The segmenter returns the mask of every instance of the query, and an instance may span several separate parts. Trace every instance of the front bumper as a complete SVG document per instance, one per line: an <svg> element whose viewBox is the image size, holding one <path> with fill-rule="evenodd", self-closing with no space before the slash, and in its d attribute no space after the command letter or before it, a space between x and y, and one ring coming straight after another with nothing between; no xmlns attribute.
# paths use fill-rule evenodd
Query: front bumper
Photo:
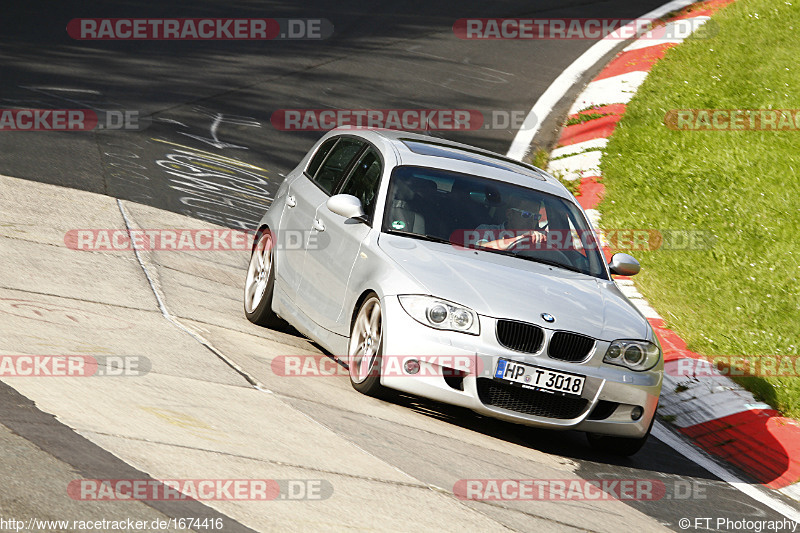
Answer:
<svg viewBox="0 0 800 533"><path fill-rule="evenodd" d="M571 429L595 433L636 438L645 434L655 413L662 384L663 360L651 371L637 372L601 363L609 342L597 340L592 354L582 363L573 363L550 358L545 350L536 355L517 352L502 346L496 338L496 318L480 316L481 335L437 330L419 323L405 312L396 296L386 296L384 301L383 360L382 385L393 389L470 409L480 414L512 422L553 429ZM587 376L581 397L564 397L544 392L528 391L493 379L493 373L500 357L558 371ZM414 375L406 373L403 364L408 359L420 360L420 372ZM645 411L639 419L633 420L631 414L637 406ZM546 347L551 332L547 332L545 342Z"/></svg>

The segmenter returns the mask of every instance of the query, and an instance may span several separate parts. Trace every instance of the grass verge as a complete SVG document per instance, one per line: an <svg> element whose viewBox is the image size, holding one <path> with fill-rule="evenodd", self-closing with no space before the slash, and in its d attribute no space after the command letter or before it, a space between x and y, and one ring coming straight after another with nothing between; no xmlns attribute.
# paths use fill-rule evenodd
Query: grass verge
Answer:
<svg viewBox="0 0 800 533"><path fill-rule="evenodd" d="M532 165L541 169L546 170L549 162L549 155L547 151L540 148L535 151L529 158ZM580 180L568 180L563 177L563 175L557 172L550 172L562 184L563 184L573 196L579 195Z"/></svg>
<svg viewBox="0 0 800 533"><path fill-rule="evenodd" d="M800 207L800 131L675 131L664 125L665 114L674 109L800 109L800 66L796 60L800 55L800 1L739 0L713 16L718 32L702 39L690 38L657 63L632 101L606 149L601 166L607 193L600 207L605 227L618 228L701 231L713 236L714 244L706 249L635 251L643 267L636 284L672 328L688 342L689 348L704 355L783 357L783 364L775 370L795 375L734 378L758 397L788 415L800 418L800 363L798 352L800 329Z"/></svg>

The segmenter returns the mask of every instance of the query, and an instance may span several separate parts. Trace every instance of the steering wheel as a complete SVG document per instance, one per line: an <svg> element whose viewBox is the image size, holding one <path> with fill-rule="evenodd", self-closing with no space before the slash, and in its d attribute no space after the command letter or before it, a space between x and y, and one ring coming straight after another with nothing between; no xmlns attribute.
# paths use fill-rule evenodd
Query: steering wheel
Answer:
<svg viewBox="0 0 800 533"><path fill-rule="evenodd" d="M506 250L514 252L515 250L518 255L527 255L533 257L542 254L547 254L548 259L558 262L563 262L564 265L573 266L572 262L567 255L561 250L546 247L540 248L535 248L533 245L533 240L532 235L526 235L514 241L510 245L506 247ZM557 258L549 254L557 254ZM518 247L520 250L516 251Z"/></svg>

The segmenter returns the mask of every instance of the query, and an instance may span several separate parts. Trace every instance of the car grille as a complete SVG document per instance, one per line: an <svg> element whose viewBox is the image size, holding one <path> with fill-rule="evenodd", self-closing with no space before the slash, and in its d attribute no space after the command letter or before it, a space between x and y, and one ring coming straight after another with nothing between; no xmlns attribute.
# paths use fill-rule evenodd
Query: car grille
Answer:
<svg viewBox="0 0 800 533"><path fill-rule="evenodd" d="M544 337L544 333L541 327L531 324L502 319L497 322L496 332L498 340L500 344L512 350L529 353L536 353L541 349Z"/></svg>
<svg viewBox="0 0 800 533"><path fill-rule="evenodd" d="M548 355L552 358L570 362L577 362L585 360L593 348L595 343L594 339L585 336L567 332L558 331L554 333L550 341L548 349Z"/></svg>
<svg viewBox="0 0 800 533"><path fill-rule="evenodd" d="M478 378L477 385L479 398L485 404L529 415L560 419L570 419L578 417L586 408L589 401L584 398L557 395L504 384L485 378Z"/></svg>

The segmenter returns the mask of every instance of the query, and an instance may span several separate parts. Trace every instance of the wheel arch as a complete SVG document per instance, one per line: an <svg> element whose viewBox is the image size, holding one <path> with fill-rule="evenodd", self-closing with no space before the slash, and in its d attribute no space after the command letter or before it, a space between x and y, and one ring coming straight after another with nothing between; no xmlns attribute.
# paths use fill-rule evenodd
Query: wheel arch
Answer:
<svg viewBox="0 0 800 533"><path fill-rule="evenodd" d="M269 225L265 223L260 225L256 231L255 231L253 240L251 246L251 254L253 253L258 242L259 238L264 231L265 230L269 230Z"/></svg>
<svg viewBox="0 0 800 533"><path fill-rule="evenodd" d="M369 296L373 294L378 297L378 299L382 301L381 297L376 290L372 289L365 289L359 296L356 300L352 310L349 322L349 332L352 332L353 325L357 316L358 312L363 304ZM384 310L382 305L381 312L385 311Z"/></svg>

